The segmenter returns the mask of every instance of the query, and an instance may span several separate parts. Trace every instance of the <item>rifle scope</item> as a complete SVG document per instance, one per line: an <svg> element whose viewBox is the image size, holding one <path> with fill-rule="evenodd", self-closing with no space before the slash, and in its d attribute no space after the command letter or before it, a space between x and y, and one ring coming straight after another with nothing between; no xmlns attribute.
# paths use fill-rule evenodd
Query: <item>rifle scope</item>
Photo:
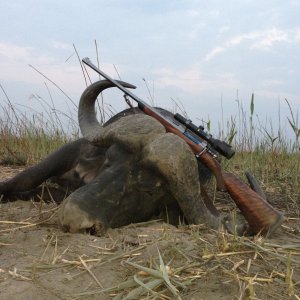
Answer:
<svg viewBox="0 0 300 300"><path fill-rule="evenodd" d="M210 146L222 155L228 159L232 158L234 156L235 152L229 144L223 141L213 138L211 134L207 134L204 130L204 126L196 126L196 125L192 123L192 121L187 119L181 115L177 113L174 116L174 118L195 134L210 144Z"/></svg>

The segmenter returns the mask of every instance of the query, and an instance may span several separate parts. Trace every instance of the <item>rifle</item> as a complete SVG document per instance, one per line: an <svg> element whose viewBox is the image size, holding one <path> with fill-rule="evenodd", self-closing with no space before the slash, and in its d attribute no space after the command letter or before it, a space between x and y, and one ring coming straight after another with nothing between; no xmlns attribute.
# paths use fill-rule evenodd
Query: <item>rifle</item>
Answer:
<svg viewBox="0 0 300 300"><path fill-rule="evenodd" d="M187 128L166 117L157 110L149 105L144 101L99 69L91 62L89 58L84 58L82 62L87 65L107 80L112 83L126 95L138 103L138 107L146 114L152 117L161 123L165 127L166 131L175 134L181 138L190 146L196 157L209 168L216 178L217 186L219 190L227 191L238 207L248 222L254 234L261 233L269 235L277 229L284 220L283 215L272 207L269 203L254 191L247 185L238 179L234 174L223 171L219 163L216 159L216 156L204 142L196 138L188 132ZM225 156L231 157L235 153L225 147ZM184 123L190 123L181 116L177 117ZM192 127L194 126L189 126L193 133L199 131ZM222 151L224 150L222 143L221 145ZM206 138L210 140L211 136Z"/></svg>

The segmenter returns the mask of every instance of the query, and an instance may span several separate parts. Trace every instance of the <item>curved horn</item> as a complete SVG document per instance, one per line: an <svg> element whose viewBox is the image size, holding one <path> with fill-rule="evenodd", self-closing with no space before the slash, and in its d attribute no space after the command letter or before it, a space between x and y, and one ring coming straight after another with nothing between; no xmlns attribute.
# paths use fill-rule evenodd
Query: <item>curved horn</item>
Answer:
<svg viewBox="0 0 300 300"><path fill-rule="evenodd" d="M96 145L104 146L108 146L115 142L124 145L128 150L137 151L139 150L158 134L165 133L164 127L157 121L153 118L143 114L130 115L122 117L116 122L111 123L104 127L100 125L96 117L95 106L95 101L99 93L108 88L113 87L113 84L105 80L101 80L89 86L83 93L80 100L78 115L80 129L85 139ZM122 85L127 88L134 88L136 87L126 82L118 81Z"/></svg>
<svg viewBox="0 0 300 300"><path fill-rule="evenodd" d="M94 137L98 135L103 128L99 123L96 117L95 104L98 95L106 89L115 86L107 80L100 80L88 86L82 94L79 105L78 114L79 125L82 133L85 138L92 142ZM135 86L125 82L118 81L121 85L127 88L136 88Z"/></svg>
<svg viewBox="0 0 300 300"><path fill-rule="evenodd" d="M267 198L265 194L261 188L258 182L257 181L249 171L245 171L245 175L252 190L253 190L264 199L267 200Z"/></svg>
<svg viewBox="0 0 300 300"><path fill-rule="evenodd" d="M158 169L163 176L168 180L171 193L178 203L189 223L194 224L198 224L206 222L211 228L218 228L220 225L221 219L216 211L211 211L205 204L201 195L198 171L198 167L196 159L190 148L182 139L171 133L167 133L159 136L147 145L145 146L143 156L146 164L149 164Z"/></svg>

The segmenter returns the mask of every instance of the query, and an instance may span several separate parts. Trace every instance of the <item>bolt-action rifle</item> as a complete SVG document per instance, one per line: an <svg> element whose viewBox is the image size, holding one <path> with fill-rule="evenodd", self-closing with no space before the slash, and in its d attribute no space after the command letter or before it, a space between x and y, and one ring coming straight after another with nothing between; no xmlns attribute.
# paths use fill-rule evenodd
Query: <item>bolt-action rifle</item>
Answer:
<svg viewBox="0 0 300 300"><path fill-rule="evenodd" d="M165 127L166 131L175 134L184 140L190 146L196 157L210 169L216 178L217 186L219 190L227 191L238 207L241 211L254 233L270 234L278 228L284 220L283 215L272 207L269 203L233 174L222 170L220 165L216 158L216 154L208 145L214 144L217 140L213 139L210 135L206 136L204 131L193 124L180 115L176 114L175 119L180 122L175 122L167 117L125 88L120 84L102 71L91 62L89 58L83 58L83 62L107 80L112 83L126 95L138 103L138 107L146 114L154 118L158 121ZM234 152L227 143L218 141L215 149L228 158L232 157ZM206 140L208 144L203 143L203 139Z"/></svg>

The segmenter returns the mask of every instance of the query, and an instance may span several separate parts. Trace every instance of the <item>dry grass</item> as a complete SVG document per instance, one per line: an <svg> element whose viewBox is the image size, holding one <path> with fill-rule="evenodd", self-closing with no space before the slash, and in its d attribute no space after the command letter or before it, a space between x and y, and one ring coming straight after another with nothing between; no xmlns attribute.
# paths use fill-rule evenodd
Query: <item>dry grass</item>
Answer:
<svg viewBox="0 0 300 300"><path fill-rule="evenodd" d="M300 259L299 218L289 218L278 233L268 240L260 236L252 238L235 236L222 231L211 230L202 225L173 227L160 221L152 221L112 230L103 238L86 235L61 233L56 224L55 206L43 204L42 209L35 204L27 203L11 203L9 208L2 205L1 220L9 210L9 219L0 221L0 247L2 247L2 258L14 259L19 256L16 261L2 263L0 273L0 285L6 282L13 284L16 280L40 288L52 289L52 299L222 299L256 299L300 299ZM105 273L108 269L112 272L111 279L107 280ZM20 204L24 213L20 216ZM7 289L2 290L7 296ZM12 250L14 255L8 255ZM81 285L77 286L80 278ZM19 257L22 248L23 254ZM22 239L26 235L26 240Z"/></svg>

